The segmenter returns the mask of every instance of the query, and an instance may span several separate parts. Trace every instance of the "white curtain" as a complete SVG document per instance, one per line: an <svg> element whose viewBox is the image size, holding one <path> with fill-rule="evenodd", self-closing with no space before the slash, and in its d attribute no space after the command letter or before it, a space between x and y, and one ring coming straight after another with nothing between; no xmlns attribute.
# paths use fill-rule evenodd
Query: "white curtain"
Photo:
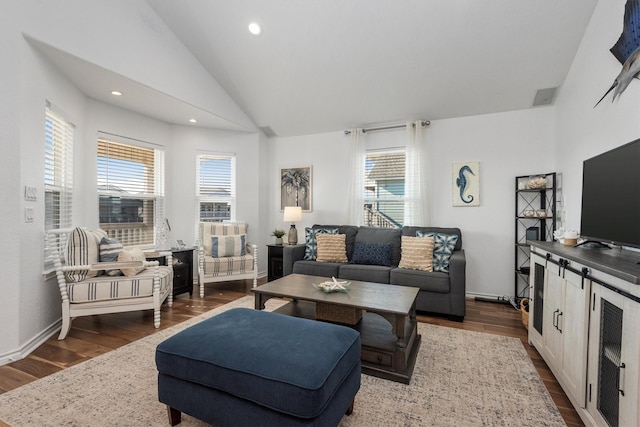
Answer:
<svg viewBox="0 0 640 427"><path fill-rule="evenodd" d="M364 225L364 172L365 154L364 133L362 128L355 128L350 130L349 136L350 138L349 144L350 150L350 178L348 190L348 220L347 224L356 225Z"/></svg>
<svg viewBox="0 0 640 427"><path fill-rule="evenodd" d="M405 199L404 222L404 226L426 226L430 225L429 205L430 197L430 188L428 178L428 156L427 145L425 141L425 133L422 121L417 121L413 123L408 122L406 125L406 154L405 177Z"/></svg>

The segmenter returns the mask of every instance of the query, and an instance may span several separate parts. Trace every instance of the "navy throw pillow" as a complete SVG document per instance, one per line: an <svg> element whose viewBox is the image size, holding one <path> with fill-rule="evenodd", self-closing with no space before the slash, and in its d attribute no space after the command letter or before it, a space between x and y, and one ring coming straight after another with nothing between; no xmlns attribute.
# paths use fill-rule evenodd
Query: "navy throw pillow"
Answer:
<svg viewBox="0 0 640 427"><path fill-rule="evenodd" d="M392 243L371 243L355 242L353 254L350 263L357 264L391 266L391 257Z"/></svg>

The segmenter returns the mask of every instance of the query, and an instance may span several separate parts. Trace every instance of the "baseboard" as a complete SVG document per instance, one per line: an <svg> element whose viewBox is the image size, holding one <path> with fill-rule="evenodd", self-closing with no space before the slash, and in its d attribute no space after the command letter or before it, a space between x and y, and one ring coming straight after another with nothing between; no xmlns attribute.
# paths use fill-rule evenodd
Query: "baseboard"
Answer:
<svg viewBox="0 0 640 427"><path fill-rule="evenodd" d="M0 366L4 365L23 359L30 354L49 339L52 336L58 334L61 328L61 320L58 320L47 328L39 333L19 348L15 350L6 353L0 354Z"/></svg>

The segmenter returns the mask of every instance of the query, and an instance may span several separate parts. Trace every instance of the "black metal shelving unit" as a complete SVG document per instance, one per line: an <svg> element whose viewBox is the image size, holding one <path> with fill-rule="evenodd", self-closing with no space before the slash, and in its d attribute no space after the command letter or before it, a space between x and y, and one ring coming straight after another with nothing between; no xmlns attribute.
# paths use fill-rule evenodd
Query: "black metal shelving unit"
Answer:
<svg viewBox="0 0 640 427"><path fill-rule="evenodd" d="M530 262L530 245L526 242L530 240L553 241L553 235L557 225L557 214L556 210L557 196L557 177L556 172L550 173L519 176L515 177L515 243L514 266L514 305L519 306L521 298L525 297L529 286ZM542 179L546 180L544 186L538 184Z"/></svg>

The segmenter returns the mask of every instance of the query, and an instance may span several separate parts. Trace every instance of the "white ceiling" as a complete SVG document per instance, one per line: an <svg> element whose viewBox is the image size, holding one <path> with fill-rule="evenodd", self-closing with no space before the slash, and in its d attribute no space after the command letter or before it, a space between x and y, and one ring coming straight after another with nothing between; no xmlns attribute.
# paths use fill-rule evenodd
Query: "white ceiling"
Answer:
<svg viewBox="0 0 640 427"><path fill-rule="evenodd" d="M563 83L598 0L323 0L147 0L151 6L259 127L268 127L279 136L298 135L416 119L440 119L531 108L537 90L558 87ZM253 19L261 24L263 33L253 37L246 28Z"/></svg>
<svg viewBox="0 0 640 427"><path fill-rule="evenodd" d="M538 89L556 88L563 83L598 0L225 0L146 0L184 44L255 123L278 136L289 136L395 123L418 119L442 119L531 108ZM169 122L183 124L190 112L205 118L198 126L244 130L220 117L136 82L40 43L39 48L89 96ZM138 95L115 100L106 92L115 80L127 85L127 92ZM254 20L261 24L263 31L259 36L250 35L246 26Z"/></svg>

